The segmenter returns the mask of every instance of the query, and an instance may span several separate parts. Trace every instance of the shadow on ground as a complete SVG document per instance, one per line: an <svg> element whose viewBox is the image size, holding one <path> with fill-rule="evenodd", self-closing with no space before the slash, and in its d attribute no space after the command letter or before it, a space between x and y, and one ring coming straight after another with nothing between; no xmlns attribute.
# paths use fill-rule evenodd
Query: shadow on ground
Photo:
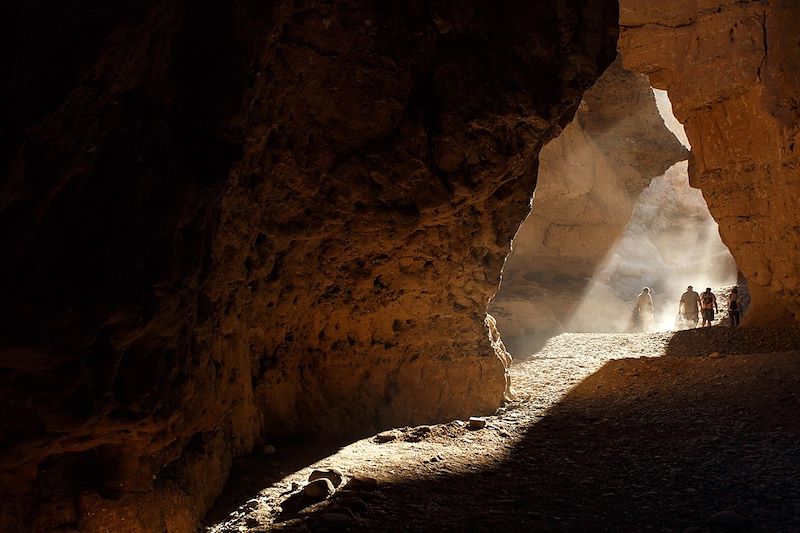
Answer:
<svg viewBox="0 0 800 533"><path fill-rule="evenodd" d="M800 531L800 352L722 357L669 357L614 360L576 386L565 398L525 432L508 457L498 465L488 469L475 467L472 472L381 486L381 499L372 500L355 530L378 531L737 531ZM731 528L709 528L709 518L722 511L735 511ZM302 527L316 530L313 518Z"/></svg>
<svg viewBox="0 0 800 533"><path fill-rule="evenodd" d="M235 459L229 476L229 480L222 493L204 519L204 523L209 525L221 522L243 506L250 499L256 496L261 489L276 483L288 475L335 453L342 447L357 439L358 438L341 439L322 444L318 443L311 444L303 441L286 441L276 442L274 447L282 453L274 455L256 454L245 456Z"/></svg>
<svg viewBox="0 0 800 533"><path fill-rule="evenodd" d="M732 328L724 326L714 326L712 327L691 329L674 332L667 345L665 352L666 356L705 356L716 352L721 355L740 354L770 353L800 350L800 328Z"/></svg>
<svg viewBox="0 0 800 533"><path fill-rule="evenodd" d="M551 332L549 333L540 333L511 337L503 337L504 344L507 350L512 356L515 361L522 361L526 360L540 351L549 340L560 333Z"/></svg>
<svg viewBox="0 0 800 533"><path fill-rule="evenodd" d="M392 483L382 482L376 492L339 491L331 500L303 514L302 519L270 524L252 518L245 522L249 531L283 530L322 531L321 517L347 499L360 501L351 530L362 531L636 531L800 531L800 350L800 329L770 330L716 327L678 332L659 342L666 343L665 357L646 357L611 360L586 378L543 415L522 403L514 422L498 419L511 433L512 447L496 450L494 467L485 466L489 449L475 456L474 464L439 462L416 471L439 475ZM347 441L303 451L304 443L283 444L280 457L254 456L238 460L225 493L205 520L209 525L221 521L260 490L338 450ZM735 511L739 527L711 529L709 518L722 511ZM425 462L426 456L413 456L405 460ZM645 342L644 337L632 336L626 342ZM529 360L533 372L542 368ZM375 450L393 450L377 444ZM449 446L459 446L456 437Z"/></svg>

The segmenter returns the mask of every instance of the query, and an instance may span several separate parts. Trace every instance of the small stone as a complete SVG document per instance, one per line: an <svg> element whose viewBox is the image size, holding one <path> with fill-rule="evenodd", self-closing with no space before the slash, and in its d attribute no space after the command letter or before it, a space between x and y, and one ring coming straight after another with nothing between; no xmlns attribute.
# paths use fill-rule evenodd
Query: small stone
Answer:
<svg viewBox="0 0 800 533"><path fill-rule="evenodd" d="M754 525L752 520L736 513L733 511L727 510L716 513L709 518L709 526L725 528L732 531L749 531L753 529Z"/></svg>
<svg viewBox="0 0 800 533"><path fill-rule="evenodd" d="M364 490L369 491L377 489L378 485L378 481L374 478L365 476L355 475L354 474L344 486L348 489L356 491L360 490Z"/></svg>
<svg viewBox="0 0 800 533"><path fill-rule="evenodd" d="M335 488L329 479L321 478L310 482L304 487L303 492L305 496L315 501L321 501L330 497L335 492Z"/></svg>
<svg viewBox="0 0 800 533"><path fill-rule="evenodd" d="M432 429L428 426L424 425L412 429L408 434L405 439L406 441L411 442L419 442L432 433Z"/></svg>
<svg viewBox="0 0 800 533"><path fill-rule="evenodd" d="M276 453L276 450L274 446L270 444L265 444L261 449L262 454L267 455L272 455Z"/></svg>
<svg viewBox="0 0 800 533"><path fill-rule="evenodd" d="M375 436L375 442L380 443L384 443L396 440L398 438L398 434L394 431L387 431L379 433Z"/></svg>
<svg viewBox="0 0 800 533"><path fill-rule="evenodd" d="M486 425L486 419L479 417L469 417L469 429L483 429Z"/></svg>
<svg viewBox="0 0 800 533"><path fill-rule="evenodd" d="M723 355L716 351L709 354L710 359L711 358L722 358L723 356Z"/></svg>
<svg viewBox="0 0 800 533"><path fill-rule="evenodd" d="M508 410L504 407L498 407L495 413L495 415L499 416L505 414L507 411Z"/></svg>
<svg viewBox="0 0 800 533"><path fill-rule="evenodd" d="M319 516L319 524L324 527L337 528L345 528L353 525L356 521L354 518L345 514L334 512L325 512Z"/></svg>
<svg viewBox="0 0 800 533"><path fill-rule="evenodd" d="M308 481L311 482L320 479L328 479L334 487L338 487L341 485L343 478L342 472L334 468L327 468L325 469L316 469L309 474Z"/></svg>

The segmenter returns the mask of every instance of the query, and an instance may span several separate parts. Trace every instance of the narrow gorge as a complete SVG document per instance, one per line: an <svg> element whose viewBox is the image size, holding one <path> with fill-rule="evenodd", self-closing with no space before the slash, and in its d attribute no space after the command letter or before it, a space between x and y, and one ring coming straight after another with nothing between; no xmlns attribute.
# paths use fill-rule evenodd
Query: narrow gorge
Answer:
<svg viewBox="0 0 800 533"><path fill-rule="evenodd" d="M225 488L235 460L280 440L295 452L341 438L357 439L389 428L446 422L491 413L514 398L509 386L511 358L501 336L528 333L529 324L497 324L486 311L501 281L530 280L531 265L514 266L507 258L522 221L544 218L550 226L513 244L529 241L543 276L579 285L596 270L630 219L640 191L688 153L665 131L648 86L666 90L691 144L687 176L699 190L752 294L746 326L800 326L798 177L800 9L790 1L649 2L645 0L388 2L366 0L250 1L138 0L127 2L12 0L1 6L0 103L0 531L193 532ZM593 188L559 166L558 152L568 145L585 152L584 164L614 183ZM563 222L562 202L578 199L581 226ZM563 322L533 302L524 320ZM537 176L554 178L537 189ZM611 123L624 129L608 135Z"/></svg>

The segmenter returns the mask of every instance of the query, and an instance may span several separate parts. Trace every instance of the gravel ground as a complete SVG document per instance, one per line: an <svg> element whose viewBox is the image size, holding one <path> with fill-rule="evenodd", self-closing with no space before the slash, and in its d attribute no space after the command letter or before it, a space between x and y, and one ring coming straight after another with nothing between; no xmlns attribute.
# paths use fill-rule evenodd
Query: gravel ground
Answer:
<svg viewBox="0 0 800 533"><path fill-rule="evenodd" d="M206 531L443 531L696 531L800 531L800 330L714 327L673 333L633 334L563 334L548 341L540 351L513 365L512 378L518 399L485 419L486 427L470 430L466 421L413 428L399 428L347 444L320 449L277 445L277 454L247 457L237 462L229 488L206 519ZM300 494L312 469L339 469L345 480L333 496L318 503Z"/></svg>

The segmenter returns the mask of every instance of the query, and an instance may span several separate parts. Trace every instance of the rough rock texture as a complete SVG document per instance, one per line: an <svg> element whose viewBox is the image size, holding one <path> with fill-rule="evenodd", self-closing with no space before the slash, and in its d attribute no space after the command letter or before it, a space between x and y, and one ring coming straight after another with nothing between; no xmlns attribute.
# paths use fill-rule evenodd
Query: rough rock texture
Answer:
<svg viewBox="0 0 800 533"><path fill-rule="evenodd" d="M499 330L504 337L563 331L583 297L588 281L621 236L633 212L636 199L652 178L661 175L674 163L687 157L688 152L665 127L646 77L624 69L618 59L603 75L594 87L586 92L575 119L560 136L545 146L540 155L539 178L531 212L515 236L513 250L505 263L501 289L490 305L490 312L497 320Z"/></svg>
<svg viewBox="0 0 800 533"><path fill-rule="evenodd" d="M626 67L648 74L653 86L668 90L677 117L684 125L694 153L688 169L692 185L701 189L711 212L719 224L721 236L749 283L752 303L744 324L800 323L800 211L796 208L800 199L800 167L798 163L800 126L800 48L797 44L797 28L800 23L800 6L795 1L690 1L659 3L642 0L620 1L620 48Z"/></svg>
<svg viewBox="0 0 800 533"><path fill-rule="evenodd" d="M4 3L0 127L0 407L0 530L7 531L76 527L88 531L189 531L225 483L231 456L250 450L263 435L345 432L466 415L493 409L504 395L503 345L485 314L511 238L527 211L536 176L538 150L570 120L583 92L614 58L618 16L615 2L410 2L187 2L175 0L106 3L21 1Z"/></svg>

